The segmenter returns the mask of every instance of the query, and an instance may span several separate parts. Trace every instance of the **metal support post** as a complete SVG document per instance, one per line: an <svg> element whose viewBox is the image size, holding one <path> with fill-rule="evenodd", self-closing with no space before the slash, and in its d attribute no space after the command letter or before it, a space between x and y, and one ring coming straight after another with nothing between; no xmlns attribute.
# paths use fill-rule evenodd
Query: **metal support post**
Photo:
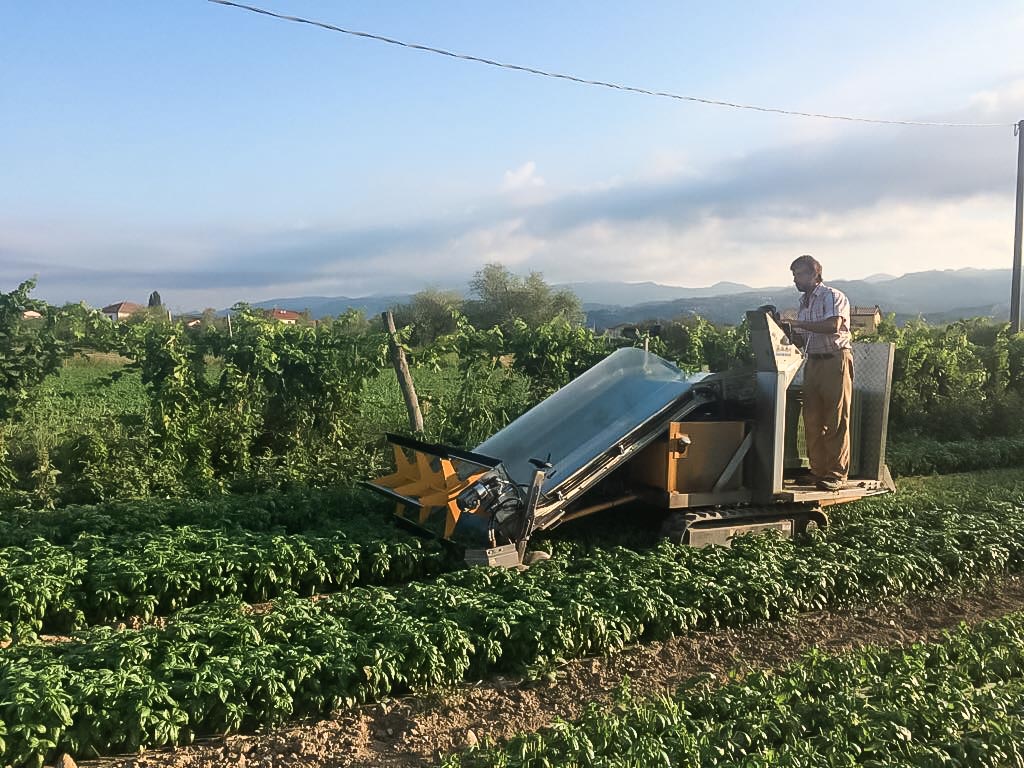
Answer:
<svg viewBox="0 0 1024 768"><path fill-rule="evenodd" d="M1015 134L1018 138L1018 157L1016 187L1016 205L1013 267L1011 292L1010 313L1011 332L1016 333L1021 331L1021 282L1022 260L1022 225L1024 225L1024 120L1020 120L1015 127Z"/></svg>

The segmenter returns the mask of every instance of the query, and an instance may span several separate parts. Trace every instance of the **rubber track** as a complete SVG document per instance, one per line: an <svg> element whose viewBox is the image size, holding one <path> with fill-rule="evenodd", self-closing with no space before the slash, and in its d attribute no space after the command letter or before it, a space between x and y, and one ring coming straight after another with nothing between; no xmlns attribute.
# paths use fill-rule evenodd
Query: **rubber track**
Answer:
<svg viewBox="0 0 1024 768"><path fill-rule="evenodd" d="M774 505L715 508L705 508L683 512L676 511L669 514L662 526L662 536L677 543L685 544L686 533L691 529L698 528L704 529L730 525L744 522L757 523L789 519L794 521L796 531L802 531L811 519L820 526L828 524L828 518L818 505L810 503L786 503Z"/></svg>

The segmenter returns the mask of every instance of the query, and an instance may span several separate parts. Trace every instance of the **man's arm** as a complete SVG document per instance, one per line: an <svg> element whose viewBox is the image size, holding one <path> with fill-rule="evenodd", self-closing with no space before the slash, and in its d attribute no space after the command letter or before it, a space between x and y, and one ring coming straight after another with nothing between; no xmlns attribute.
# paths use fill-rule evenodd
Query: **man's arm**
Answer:
<svg viewBox="0 0 1024 768"><path fill-rule="evenodd" d="M818 321L804 321L794 320L791 324L792 328L805 330L813 333L830 334L838 333L842 322L842 318L837 316Z"/></svg>
<svg viewBox="0 0 1024 768"><path fill-rule="evenodd" d="M787 320L783 320L779 323L787 339L793 344L799 348L803 348L806 341L805 335L794 331L794 323Z"/></svg>

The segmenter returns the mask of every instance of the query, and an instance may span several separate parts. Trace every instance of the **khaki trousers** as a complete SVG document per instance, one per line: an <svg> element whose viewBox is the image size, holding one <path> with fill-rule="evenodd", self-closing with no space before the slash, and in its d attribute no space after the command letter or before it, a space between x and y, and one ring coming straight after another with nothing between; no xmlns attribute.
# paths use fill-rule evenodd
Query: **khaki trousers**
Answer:
<svg viewBox="0 0 1024 768"><path fill-rule="evenodd" d="M814 358L809 356L805 363L804 376L804 396L803 415L805 427L806 443L811 472L819 478L847 481L850 463L850 412L852 396L853 364L852 351L845 349L827 358Z"/></svg>

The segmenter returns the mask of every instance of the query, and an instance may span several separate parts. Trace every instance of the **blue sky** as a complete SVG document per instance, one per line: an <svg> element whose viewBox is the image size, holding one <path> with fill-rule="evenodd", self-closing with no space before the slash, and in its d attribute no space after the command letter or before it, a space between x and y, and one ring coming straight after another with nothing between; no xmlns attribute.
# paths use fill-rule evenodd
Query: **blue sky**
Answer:
<svg viewBox="0 0 1024 768"><path fill-rule="evenodd" d="M516 271L541 270L550 281L623 280L698 286L729 279L755 285L784 283L790 258L811 251L826 265L826 275L848 278L933 268L1008 267L1011 255L1016 142L1010 129L949 129L870 126L752 113L615 92L486 67L280 21L198 0L57 2L0 0L0 291L38 274L38 295L53 301L142 301L154 289L179 310L296 295L362 295L461 285L487 261L501 261ZM678 93L793 109L887 118L1011 123L1024 117L1024 11L1019 3L821 3L400 2L252 1L268 9L498 60Z"/></svg>

